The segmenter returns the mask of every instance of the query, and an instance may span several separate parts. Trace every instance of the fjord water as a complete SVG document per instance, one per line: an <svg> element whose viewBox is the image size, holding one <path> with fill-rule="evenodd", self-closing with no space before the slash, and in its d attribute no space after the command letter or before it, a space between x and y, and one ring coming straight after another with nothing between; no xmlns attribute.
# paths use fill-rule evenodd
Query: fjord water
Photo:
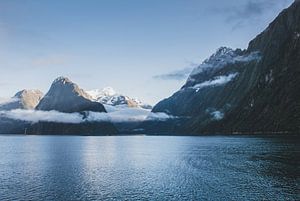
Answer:
<svg viewBox="0 0 300 201"><path fill-rule="evenodd" d="M299 200L300 177L299 162L300 149L298 140L294 138L278 137L258 137L242 136L228 137L224 136L202 137L143 136L118 136L96 137L66 136L0 136L0 200Z"/></svg>

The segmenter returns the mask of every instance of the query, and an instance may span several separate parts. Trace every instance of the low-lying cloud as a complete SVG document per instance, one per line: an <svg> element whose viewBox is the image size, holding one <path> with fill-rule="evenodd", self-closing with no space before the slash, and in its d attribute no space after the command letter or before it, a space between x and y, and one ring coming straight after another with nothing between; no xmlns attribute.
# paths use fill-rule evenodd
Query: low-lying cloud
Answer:
<svg viewBox="0 0 300 201"><path fill-rule="evenodd" d="M3 117L11 119L25 121L35 123L42 121L40 122L51 122L70 123L80 123L84 121L82 115L78 113L64 113L56 111L48 111L30 110L16 109L14 110L4 111L0 111L0 116Z"/></svg>
<svg viewBox="0 0 300 201"><path fill-rule="evenodd" d="M206 108L206 113L208 113L210 115L211 119L211 120L215 120L218 121L223 119L224 117L224 113L221 111L217 110L214 108L208 108L207 110Z"/></svg>
<svg viewBox="0 0 300 201"><path fill-rule="evenodd" d="M223 113L220 111L213 111L215 112L211 112L212 119L215 120L220 120L224 118L224 113Z"/></svg>
<svg viewBox="0 0 300 201"><path fill-rule="evenodd" d="M239 73L231 73L233 74L218 76L211 80L210 80L197 84L190 88L196 89L196 93L197 92L201 89L207 87L211 87L223 85L233 80L238 74Z"/></svg>
<svg viewBox="0 0 300 201"><path fill-rule="evenodd" d="M0 105L5 104L12 102L14 102L18 100L14 98L8 98L0 97Z"/></svg>
<svg viewBox="0 0 300 201"><path fill-rule="evenodd" d="M108 113L90 112L92 111L81 113L66 113L55 111L28 110L18 109L6 111L0 111L0 117L9 119L18 120L35 123L42 122L70 123L79 124L77 123L94 122L110 122L114 123L129 122L137 122L147 120L158 121L162 121L175 117L162 113L152 113L148 110L143 109L139 108L121 108Z"/></svg>

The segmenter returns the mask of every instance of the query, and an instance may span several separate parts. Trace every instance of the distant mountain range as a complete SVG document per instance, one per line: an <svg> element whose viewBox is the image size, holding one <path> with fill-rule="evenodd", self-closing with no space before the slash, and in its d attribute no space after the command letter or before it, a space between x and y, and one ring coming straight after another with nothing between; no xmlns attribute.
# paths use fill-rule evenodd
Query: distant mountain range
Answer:
<svg viewBox="0 0 300 201"><path fill-rule="evenodd" d="M105 105L116 106L136 107L138 107L146 109L152 109L152 107L150 104L146 104L136 98L131 98L128 96L124 96L126 95L119 94L111 87L106 87L102 89L96 89L88 91L86 91L92 98L92 100L96 101Z"/></svg>
<svg viewBox="0 0 300 201"><path fill-rule="evenodd" d="M108 116L101 116L100 120L93 116L96 114L107 113L107 110L115 115L120 115L115 123L119 129L123 130L124 126L132 128L136 125L133 120L137 114L144 116L150 112L151 106L140 101L117 93L110 87L105 88L101 90L96 90L86 91L82 89L76 84L66 77L59 77L53 81L49 91L44 95L40 90L22 90L10 99L0 102L0 133L15 133L42 134L86 134L90 135L115 134L118 132L114 125L110 121ZM49 111L49 113L41 113L50 118L41 118L41 120L37 120L33 117L29 118L21 117L22 114L31 116L36 115L41 115L38 111ZM27 113L17 110L26 110L35 111L38 113ZM120 125L120 121L123 117L125 122ZM74 120L75 115L79 116L79 120ZM66 123L65 116L71 117ZM125 120L124 115L127 115ZM55 115L56 119L52 116ZM140 121L138 118L136 121Z"/></svg>
<svg viewBox="0 0 300 201"><path fill-rule="evenodd" d="M38 90L22 90L9 100L3 101L0 105L0 133L60 134L111 135L121 133L140 132L154 134L213 134L217 133L226 134L249 133L299 133L300 129L300 1L296 0L290 7L282 11L274 21L261 33L250 42L248 48L244 50L225 47L220 48L200 65L194 69L183 86L170 97L163 100L153 107L138 100L115 92L111 87L100 89L85 91L66 77L60 77L54 80L48 92L44 95ZM32 118L34 113L38 118Z"/></svg>

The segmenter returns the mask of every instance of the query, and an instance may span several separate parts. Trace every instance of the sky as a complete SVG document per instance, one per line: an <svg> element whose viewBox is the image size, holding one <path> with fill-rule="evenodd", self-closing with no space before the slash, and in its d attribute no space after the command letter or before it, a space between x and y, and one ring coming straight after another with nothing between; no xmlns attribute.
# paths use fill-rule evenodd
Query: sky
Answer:
<svg viewBox="0 0 300 201"><path fill-rule="evenodd" d="M66 76L83 88L87 90L110 86L122 94L138 98L147 103L154 104L171 95L183 85L189 72L223 45L233 48L247 48L248 42L267 27L270 22L278 15L281 10L289 6L294 0L127 0L0 0L0 97L11 97L18 91L24 89L39 89L46 93L55 77Z"/></svg>

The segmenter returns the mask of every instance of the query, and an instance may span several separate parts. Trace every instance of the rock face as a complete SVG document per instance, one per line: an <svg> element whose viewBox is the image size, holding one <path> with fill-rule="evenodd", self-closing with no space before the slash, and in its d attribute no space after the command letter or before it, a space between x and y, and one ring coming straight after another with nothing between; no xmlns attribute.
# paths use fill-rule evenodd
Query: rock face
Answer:
<svg viewBox="0 0 300 201"><path fill-rule="evenodd" d="M26 89L16 93L13 97L4 103L0 105L0 111L19 109L34 109L39 102L43 96L42 92L38 90L26 90ZM10 119L0 116L0 133L4 134L15 133L21 134L24 133L24 128L31 124L30 123L22 121Z"/></svg>
<svg viewBox="0 0 300 201"><path fill-rule="evenodd" d="M180 90L170 97L160 102L153 108L153 112L165 112L172 115L180 117L183 121L169 121L157 126L152 125L147 128L153 131L153 127L161 127L166 132L210 133L257 132L300 132L300 96L300 1L296 0L288 9L283 10L275 20L269 25L267 29L250 42L247 50L233 50L229 48L221 48L213 55L192 72L186 83Z"/></svg>
<svg viewBox="0 0 300 201"><path fill-rule="evenodd" d="M137 99L117 93L113 88L109 87L106 87L102 89L98 89L87 91L87 92L92 98L93 100L101 103L105 105L116 106L135 107L139 107L145 109L152 109L152 106L148 104L146 104Z"/></svg>
<svg viewBox="0 0 300 201"><path fill-rule="evenodd" d="M78 112L84 115L89 115L85 111L102 112L106 112L105 108L101 103L92 101L90 96L76 84L72 82L72 81L65 77L58 77L52 84L48 92L39 103L36 108L38 110L42 110L46 111L55 110L61 112L69 113ZM117 129L109 122L85 122L76 124L74 123L64 123L44 122L40 122L30 125L27 130L27 133L34 134L69 134L92 135L109 135L117 133Z"/></svg>
<svg viewBox="0 0 300 201"><path fill-rule="evenodd" d="M36 108L38 110L47 110L45 111L53 110L70 113L75 112L87 111L102 112L106 112L104 106L100 103L91 101L91 97L83 90L76 84L72 82L72 81L65 77L59 77L53 82L48 92L39 103Z"/></svg>
<svg viewBox="0 0 300 201"><path fill-rule="evenodd" d="M28 90L24 89L24 90L17 92L10 100L3 104L0 104L0 110L4 110L21 109L34 109L42 98L43 97L43 93L41 91L37 90Z"/></svg>

